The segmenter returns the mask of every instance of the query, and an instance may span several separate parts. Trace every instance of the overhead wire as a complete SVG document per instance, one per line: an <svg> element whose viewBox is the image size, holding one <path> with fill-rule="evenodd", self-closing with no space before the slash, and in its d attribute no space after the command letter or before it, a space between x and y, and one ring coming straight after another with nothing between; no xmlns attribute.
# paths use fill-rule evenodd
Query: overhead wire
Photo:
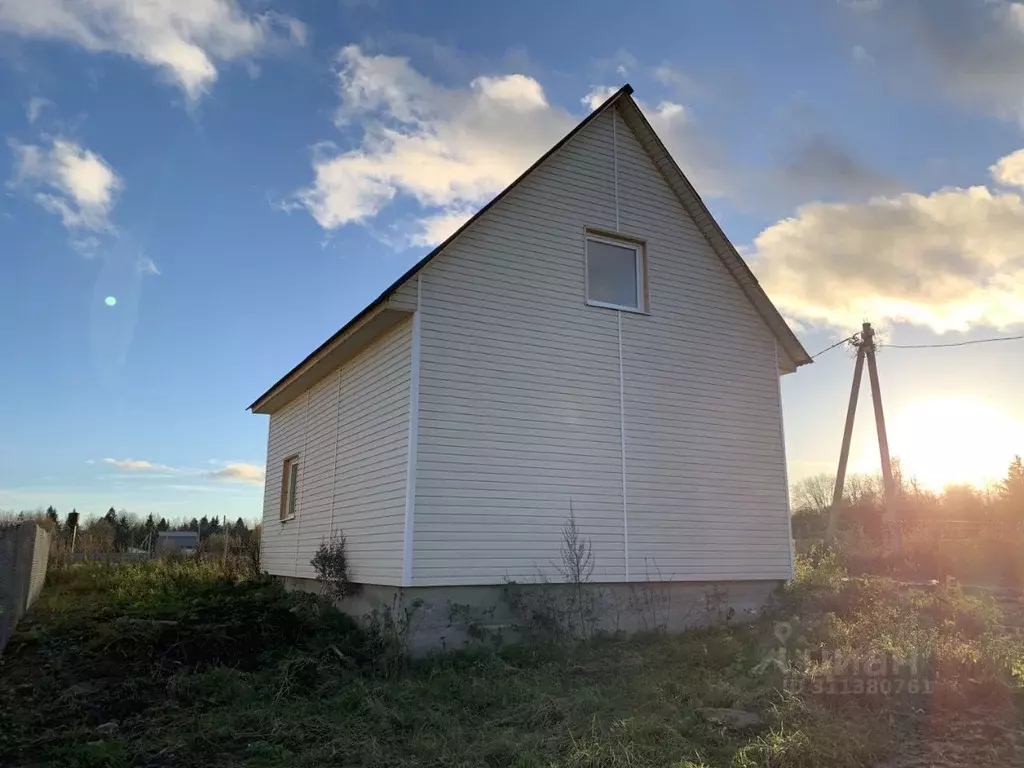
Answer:
<svg viewBox="0 0 1024 768"><path fill-rule="evenodd" d="M1004 341L1024 340L1024 334L1020 335L1007 336L947 343L906 345L900 344L879 343L877 348L906 349L948 348ZM811 356L812 360L845 343L857 340L859 334L854 334L835 343Z"/></svg>
<svg viewBox="0 0 1024 768"><path fill-rule="evenodd" d="M950 343L927 344L913 345L891 344L882 344L881 347L886 348L911 349L942 348L957 347L970 345L1004 341L1020 340L1024 339L1024 335L1016 335L1014 336L998 337Z"/></svg>
<svg viewBox="0 0 1024 768"><path fill-rule="evenodd" d="M847 342L855 340L858 336L858 334L854 334L833 344L830 346L811 356L812 360L833 349Z"/></svg>

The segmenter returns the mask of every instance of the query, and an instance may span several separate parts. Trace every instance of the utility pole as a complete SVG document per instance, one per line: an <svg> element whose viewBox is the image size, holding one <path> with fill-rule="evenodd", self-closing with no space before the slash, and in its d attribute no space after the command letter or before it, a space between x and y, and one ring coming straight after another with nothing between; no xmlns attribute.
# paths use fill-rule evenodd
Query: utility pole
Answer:
<svg viewBox="0 0 1024 768"><path fill-rule="evenodd" d="M869 322L864 322L859 340L852 342L858 349L839 462L825 539L830 543L835 539L841 507L851 440L865 359L867 360L884 488L885 522L892 539L894 554L901 553L901 535L896 514L896 491L893 480L875 353L874 332Z"/></svg>
<svg viewBox="0 0 1024 768"><path fill-rule="evenodd" d="M858 341L854 341L858 348L852 385L841 448L838 468L834 486L832 503L830 509L826 537L826 541L830 543L834 541L837 529L840 509L842 501L849 453L862 376L865 354L864 346Z"/></svg>
<svg viewBox="0 0 1024 768"><path fill-rule="evenodd" d="M73 508L72 513L69 514L67 520L66 525L71 528L71 538L70 549L68 557L70 562L73 562L73 557L75 548L77 531L79 520L79 514L76 509Z"/></svg>
<svg viewBox="0 0 1024 768"><path fill-rule="evenodd" d="M869 323L865 322L862 328L862 345L866 347L868 370L872 396L884 487L885 521L890 529L894 553L901 554L901 536L895 511L896 503L896 490L894 486L886 429L875 354L874 332Z"/></svg>

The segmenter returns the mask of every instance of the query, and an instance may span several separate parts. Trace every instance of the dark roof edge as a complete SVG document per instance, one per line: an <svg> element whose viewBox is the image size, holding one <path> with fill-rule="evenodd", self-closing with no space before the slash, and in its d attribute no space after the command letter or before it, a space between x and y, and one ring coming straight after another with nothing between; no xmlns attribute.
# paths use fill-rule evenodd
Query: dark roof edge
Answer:
<svg viewBox="0 0 1024 768"><path fill-rule="evenodd" d="M535 170L612 104L624 95L632 95L634 89L627 82L593 111L503 190L476 213L444 241L415 264L339 330L314 350L269 388L249 406L247 410L254 410L297 372L343 335L351 327L386 300L408 280L421 270L424 266L440 253L466 229L510 192Z"/></svg>

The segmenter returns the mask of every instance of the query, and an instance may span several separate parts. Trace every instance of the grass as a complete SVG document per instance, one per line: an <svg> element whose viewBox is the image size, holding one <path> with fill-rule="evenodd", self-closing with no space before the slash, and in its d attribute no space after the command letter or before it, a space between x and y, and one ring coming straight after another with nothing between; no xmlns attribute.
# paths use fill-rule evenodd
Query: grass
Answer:
<svg viewBox="0 0 1024 768"><path fill-rule="evenodd" d="M605 637L571 647L512 647L500 653L465 652L394 665L387 644L307 594L287 594L271 581L241 581L208 563L85 565L56 573L0 658L0 765L121 766L474 766L559 767L710 766L869 766L922 729L920 697L834 697L788 692L779 670L752 671L778 644L776 620L792 628L793 659L799 679L809 681L822 673L819 650L835 649L854 654L916 652L941 684L925 705L930 712L983 705L1003 718L1014 717L1024 654L1018 641L999 628L1000 615L989 602L956 593L906 593L881 580L849 581L836 560L820 556L803 565L772 615L751 626L697 630L678 636ZM745 731L714 723L703 708L735 708L758 714L761 721Z"/></svg>

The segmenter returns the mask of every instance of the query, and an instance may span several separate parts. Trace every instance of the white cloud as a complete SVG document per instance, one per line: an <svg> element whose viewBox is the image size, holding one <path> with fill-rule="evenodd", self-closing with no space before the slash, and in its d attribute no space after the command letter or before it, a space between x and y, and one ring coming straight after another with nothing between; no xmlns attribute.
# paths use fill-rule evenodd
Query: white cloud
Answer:
<svg viewBox="0 0 1024 768"><path fill-rule="evenodd" d="M168 476L190 476L218 481L254 484L263 484L265 475L264 467L246 462L222 462L210 460L212 464L221 465L218 469L206 469L187 467L178 467L130 458L121 459L103 458L101 462L124 472ZM87 463L96 463L91 460Z"/></svg>
<svg viewBox="0 0 1024 768"><path fill-rule="evenodd" d="M592 111L598 107L614 94L617 90L614 86L604 85L596 85L591 87L587 94L581 98L581 102L587 109Z"/></svg>
<svg viewBox="0 0 1024 768"><path fill-rule="evenodd" d="M74 237L70 239L70 244L73 249L86 258L91 258L95 257L101 246L101 242L99 238L93 235L88 235L81 237Z"/></svg>
<svg viewBox="0 0 1024 768"><path fill-rule="evenodd" d="M123 459L103 458L101 462L125 471L136 472L159 472L176 471L172 467L147 461L127 458Z"/></svg>
<svg viewBox="0 0 1024 768"><path fill-rule="evenodd" d="M1002 158L989 169L994 181L1000 185L1024 188L1024 149L1020 149Z"/></svg>
<svg viewBox="0 0 1024 768"><path fill-rule="evenodd" d="M263 484L265 479L265 467L248 463L239 462L226 464L222 469L209 472L208 476L214 479L227 482L236 482L254 484Z"/></svg>
<svg viewBox="0 0 1024 768"><path fill-rule="evenodd" d="M357 147L343 151L330 141L313 148L314 182L280 206L286 210L304 206L324 229L331 230L353 223L367 223L400 197L411 198L423 209L414 222L394 225L389 229L403 233L399 244L430 245L440 242L478 208L492 198L577 124L579 117L549 102L540 82L521 74L478 77L463 88L450 88L435 83L414 69L406 58L370 54L352 44L338 53L340 105L334 118L340 130L362 130ZM833 142L814 136L785 158L785 167L770 169L743 169L729 163L718 143L707 135L683 103L664 100L652 105L637 102L678 163L703 196L728 196L752 206L821 197L847 199L894 189L891 180L863 166ZM597 84L581 100L586 109L595 109L618 88ZM682 76L663 65L659 78L677 85Z"/></svg>
<svg viewBox="0 0 1024 768"><path fill-rule="evenodd" d="M476 212L476 208L462 207L455 207L421 218L416 224L416 228L409 240L410 244L420 246L431 246L439 244L445 240L467 221Z"/></svg>
<svg viewBox="0 0 1024 768"><path fill-rule="evenodd" d="M41 97L31 97L26 105L26 115L29 125L34 124L45 107L52 104L48 99Z"/></svg>
<svg viewBox="0 0 1024 768"><path fill-rule="evenodd" d="M439 243L480 206L502 190L579 121L565 109L549 103L541 83L522 74L477 77L465 88L445 88L420 75L405 58L367 54L359 46L347 46L338 54L341 103L335 119L341 129L359 121L364 133L359 147L343 152L330 142L314 148L314 183L295 196L326 230L370 220L400 195L410 196L426 211L417 221L409 242L420 246ZM715 195L723 189L713 151L702 141L682 104L666 101L644 111L704 194ZM581 100L590 110L601 104L616 88L596 86Z"/></svg>
<svg viewBox="0 0 1024 768"><path fill-rule="evenodd" d="M150 257L143 255L139 257L137 265L139 270L142 274L156 276L160 276L161 272L157 266Z"/></svg>
<svg viewBox="0 0 1024 768"><path fill-rule="evenodd" d="M341 103L336 117L340 128L358 121L364 133L356 149L340 152L331 144L322 144L314 150L314 184L296 196L325 230L371 219L398 195L408 195L428 210L419 227L418 243L436 236L462 212L480 205L495 195L571 129L576 121L566 110L550 105L540 83L522 74L475 78L466 88L445 88L421 76L404 58L367 54L357 46L347 46L338 54Z"/></svg>
<svg viewBox="0 0 1024 768"><path fill-rule="evenodd" d="M49 211L60 215L65 226L70 229L111 230L109 214L114 205L118 192L123 188L123 181L102 157L70 140L58 138L45 145L26 145L10 139L9 145L14 155L14 175L11 186L35 188L35 201Z"/></svg>
<svg viewBox="0 0 1024 768"><path fill-rule="evenodd" d="M926 195L912 193L874 198L863 204L811 204L799 208L795 215L763 230L753 242L752 266L763 286L784 313L807 321L854 329L866 318L878 322L908 322L942 332L981 326L1004 328L1024 323L1024 200L1017 193L997 193L980 186L965 189L949 188Z"/></svg>
<svg viewBox="0 0 1024 768"><path fill-rule="evenodd" d="M122 54L157 68L194 100L209 90L218 76L217 63L251 57L287 42L303 44L306 38L306 27L296 19L270 12L257 15L245 12L235 0L4 0L0 5L0 28L26 37L65 40L91 51Z"/></svg>

